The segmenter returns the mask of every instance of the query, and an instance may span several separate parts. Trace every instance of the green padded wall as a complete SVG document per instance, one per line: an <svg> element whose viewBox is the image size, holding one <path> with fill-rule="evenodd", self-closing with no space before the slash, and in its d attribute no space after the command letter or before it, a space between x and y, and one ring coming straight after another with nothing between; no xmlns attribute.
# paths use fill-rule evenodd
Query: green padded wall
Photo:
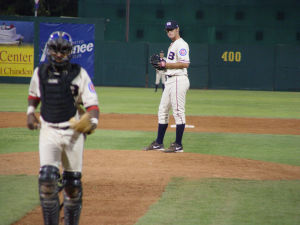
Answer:
<svg viewBox="0 0 300 225"><path fill-rule="evenodd" d="M291 46L279 45L281 46L277 46L276 51L277 52L275 66L276 64L276 72L274 77L275 83L275 90L280 90L299 91L300 89L300 65L299 61L300 57L300 47L298 46Z"/></svg>
<svg viewBox="0 0 300 225"><path fill-rule="evenodd" d="M209 53L208 55L209 46L204 44L191 44L189 45L190 49L190 58L191 62L188 71L190 82L190 87L193 88L208 88L209 80Z"/></svg>
<svg viewBox="0 0 300 225"><path fill-rule="evenodd" d="M147 46L143 43L128 44L117 42L106 42L100 44L100 49L99 54L101 54L100 60L95 63L101 65L100 71L97 75L97 81L96 85L115 86L126 86L141 87L145 87L146 66L147 62Z"/></svg>
<svg viewBox="0 0 300 225"><path fill-rule="evenodd" d="M210 75L209 88L218 89L251 89L274 90L274 83L273 79L274 71L274 64L275 50L274 46L256 46L228 45L211 45L209 51L209 69Z"/></svg>

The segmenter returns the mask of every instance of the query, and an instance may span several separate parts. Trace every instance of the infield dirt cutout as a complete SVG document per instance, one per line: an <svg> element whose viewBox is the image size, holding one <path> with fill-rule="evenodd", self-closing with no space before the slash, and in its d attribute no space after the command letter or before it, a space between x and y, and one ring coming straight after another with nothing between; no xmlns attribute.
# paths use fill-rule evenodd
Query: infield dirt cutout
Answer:
<svg viewBox="0 0 300 225"><path fill-rule="evenodd" d="M189 179L210 178L234 178L258 180L277 180L300 179L300 167L266 162L228 157L188 153L167 154L159 152L153 152L121 150L88 150L84 152L83 177L83 207L80 224L101 225L132 225L142 216L146 213L150 205L156 202L160 197L165 187L172 177L184 177ZM300 120L294 119L266 119L219 117L209 117L187 116L187 123L195 126L195 128L186 129L186 132L220 132L243 133L272 134L289 134L300 135ZM153 115L101 114L99 129L134 130L157 131L157 117ZM25 153L0 154L0 175L6 175L17 174L38 175L39 167L38 152L25 152ZM0 127L26 127L26 113L1 112L0 117ZM41 208L37 207L14 225L39 225L43 224ZM170 124L175 123L172 118ZM169 130L176 130L169 127Z"/></svg>

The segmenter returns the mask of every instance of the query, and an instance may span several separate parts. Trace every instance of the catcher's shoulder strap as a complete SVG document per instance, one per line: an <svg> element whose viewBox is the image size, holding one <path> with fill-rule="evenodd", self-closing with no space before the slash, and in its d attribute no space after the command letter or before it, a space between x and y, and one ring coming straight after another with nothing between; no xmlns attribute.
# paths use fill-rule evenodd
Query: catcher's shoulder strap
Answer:
<svg viewBox="0 0 300 225"><path fill-rule="evenodd" d="M70 82L78 76L80 72L81 68L81 66L77 64L73 63L75 64L70 64L70 68L68 72L68 76L67 80Z"/></svg>
<svg viewBox="0 0 300 225"><path fill-rule="evenodd" d="M50 65L49 63L45 63L40 65L39 64L38 75L41 80L44 80L47 76L48 73L47 72L50 66Z"/></svg>

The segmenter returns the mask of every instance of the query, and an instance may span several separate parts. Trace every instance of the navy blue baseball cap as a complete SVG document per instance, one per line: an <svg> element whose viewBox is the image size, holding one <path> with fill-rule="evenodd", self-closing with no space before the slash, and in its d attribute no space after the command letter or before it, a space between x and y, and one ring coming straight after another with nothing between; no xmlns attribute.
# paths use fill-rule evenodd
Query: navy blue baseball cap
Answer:
<svg viewBox="0 0 300 225"><path fill-rule="evenodd" d="M167 21L165 25L165 30L171 30L175 29L179 27L176 21L172 20L168 21Z"/></svg>

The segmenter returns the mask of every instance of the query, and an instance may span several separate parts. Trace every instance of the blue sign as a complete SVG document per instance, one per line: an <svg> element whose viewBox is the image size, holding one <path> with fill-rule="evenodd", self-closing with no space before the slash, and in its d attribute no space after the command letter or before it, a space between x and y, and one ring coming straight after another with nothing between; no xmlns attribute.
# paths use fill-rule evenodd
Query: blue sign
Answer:
<svg viewBox="0 0 300 225"><path fill-rule="evenodd" d="M94 76L94 61L95 39L95 28L94 24L78 24L56 23L40 23L40 40L39 44L40 50L39 56L40 60L40 64L47 61L46 52L46 44L49 38L50 34L56 31L63 31L68 33L71 35L73 42L72 60L71 61L72 63L76 63L83 67L88 73L91 78L95 77Z"/></svg>

